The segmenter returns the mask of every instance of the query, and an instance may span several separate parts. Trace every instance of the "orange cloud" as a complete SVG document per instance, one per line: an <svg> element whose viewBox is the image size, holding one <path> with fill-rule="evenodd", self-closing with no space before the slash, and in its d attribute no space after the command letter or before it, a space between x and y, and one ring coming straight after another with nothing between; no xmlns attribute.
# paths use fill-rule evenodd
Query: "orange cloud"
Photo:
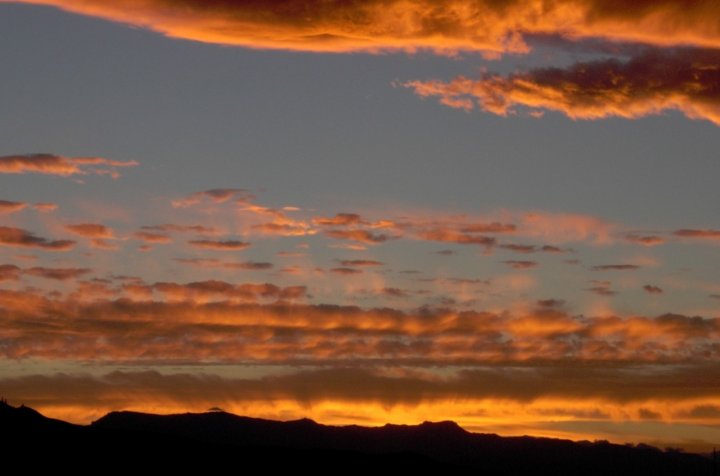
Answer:
<svg viewBox="0 0 720 476"><path fill-rule="evenodd" d="M556 68L539 69L506 76L487 74L476 80L460 77L450 82L436 81L411 81L401 84L422 97L438 97L440 102L448 106L468 110L478 108L491 113L503 116L517 113L521 107L535 114L545 110L558 111L574 119L597 119L609 117L637 118L661 113L667 110L678 110L691 119L704 119L720 126L720 95L718 86L720 82L720 50L686 50L670 52L650 51L623 62L614 59L576 64L566 69Z"/></svg>
<svg viewBox="0 0 720 476"><path fill-rule="evenodd" d="M352 213L338 213L333 217L328 218L326 217L319 217L313 218L313 223L322 226L342 226L355 225L365 223L362 219L360 215Z"/></svg>
<svg viewBox="0 0 720 476"><path fill-rule="evenodd" d="M191 240L187 243L194 247L219 251L234 251L243 250L249 247L251 243L235 240Z"/></svg>
<svg viewBox="0 0 720 476"><path fill-rule="evenodd" d="M385 242L393 238L392 236L385 234L381 234L373 233L367 230L328 230L324 232L326 236L337 239L341 239L355 241L368 244L377 244Z"/></svg>
<svg viewBox="0 0 720 476"><path fill-rule="evenodd" d="M9 214L17 212L22 210L27 207L27 203L21 202L15 202L3 200L0 200L0 214Z"/></svg>
<svg viewBox="0 0 720 476"><path fill-rule="evenodd" d="M517 226L514 224L501 223L495 222L490 223L479 223L469 224L462 227L460 231L464 233L512 233L517 230Z"/></svg>
<svg viewBox="0 0 720 476"><path fill-rule="evenodd" d="M53 203L36 203L32 205L36 210L43 213L47 213L55 211L58 207L58 205Z"/></svg>
<svg viewBox="0 0 720 476"><path fill-rule="evenodd" d="M35 173L62 176L66 177L76 175L109 175L115 178L120 177L117 168L138 166L138 161L119 161L96 157L66 157L48 154L30 154L28 155L13 155L0 157L0 174L18 174Z"/></svg>
<svg viewBox="0 0 720 476"><path fill-rule="evenodd" d="M89 238L105 239L109 239L114 237L112 229L104 225L91 223L84 223L80 224L65 225L65 229L77 235Z"/></svg>
<svg viewBox="0 0 720 476"><path fill-rule="evenodd" d="M136 239L146 242L146 243L163 244L171 243L172 239L169 235L162 233L153 233L142 231L140 231L133 234Z"/></svg>
<svg viewBox="0 0 720 476"><path fill-rule="evenodd" d="M665 239L659 236L655 235L644 235L633 233L627 233L622 237L627 241L631 243L639 244L645 246L654 246L662 244L665 242Z"/></svg>
<svg viewBox="0 0 720 476"><path fill-rule="evenodd" d="M42 249L48 251L67 251L73 248L76 242L71 240L51 240L37 236L26 230L19 228L0 226L0 246L5 246Z"/></svg>
<svg viewBox="0 0 720 476"><path fill-rule="evenodd" d="M268 283L237 284L216 280L186 283L162 282L150 284L134 281L122 283L120 292L127 296L109 301L107 283L94 281L77 294L45 296L41 292L0 290L0 322L6 337L0 349L0 355L9 358L113 360L144 363L189 361L354 365L365 363L426 366L449 365L493 365L541 362L561 367L571 361L605 362L610 364L716 362L720 351L714 344L720 336L720 320L667 313L658 317L573 315L559 307L539 306L535 309L510 312L458 311L449 307L408 311L389 308L365 309L349 306L290 304L308 298L305 286L282 287ZM73 347L60 345L72 335ZM385 294L399 296L404 293L387 290Z"/></svg>
<svg viewBox="0 0 720 476"><path fill-rule="evenodd" d="M706 239L715 240L720 239L720 230L708 229L679 229L681 230L676 230L673 234L680 237L687 238L691 238Z"/></svg>
<svg viewBox="0 0 720 476"><path fill-rule="evenodd" d="M458 231L448 228L437 227L432 229L421 230L416 233L418 237L425 240L456 243L466 245L481 245L489 248L497 243L495 238Z"/></svg>
<svg viewBox="0 0 720 476"><path fill-rule="evenodd" d="M700 0L689 3L676 0L632 3L597 0L511 0L500 2L492 0L369 0L361 2L349 2L313 0L294 2L282 0L260 1L224 1L208 3L202 0L187 0L180 4L161 0L107 2L102 0L19 0L24 3L54 6L69 11L150 29L171 37L218 44L257 48L326 52L385 51L399 50L412 52L427 49L442 53L464 50L500 53L505 52L523 53L529 49L524 35L557 35L569 40L585 38L602 38L614 41L640 42L665 46L689 44L714 47L720 45L720 26L710 20L718 15L718 5L711 0Z"/></svg>
<svg viewBox="0 0 720 476"><path fill-rule="evenodd" d="M8 264L3 264L5 265L0 265L0 282L5 281L16 281L20 279L21 272L21 268L17 266Z"/></svg>
<svg viewBox="0 0 720 476"><path fill-rule="evenodd" d="M51 212L57 209L57 205L52 203L38 203L30 204L23 202L17 202L4 200L0 200L0 215L5 214L10 214L18 212L23 210L30 206L34 209L40 212L44 213Z"/></svg>
<svg viewBox="0 0 720 476"><path fill-rule="evenodd" d="M245 302L253 303L263 300L285 301L303 299L306 295L306 288L302 286L292 286L283 288L269 283L257 284L234 284L218 280L210 280L182 284L167 282L156 283L151 286L152 290L158 292L173 301L179 301L205 303L214 301Z"/></svg>

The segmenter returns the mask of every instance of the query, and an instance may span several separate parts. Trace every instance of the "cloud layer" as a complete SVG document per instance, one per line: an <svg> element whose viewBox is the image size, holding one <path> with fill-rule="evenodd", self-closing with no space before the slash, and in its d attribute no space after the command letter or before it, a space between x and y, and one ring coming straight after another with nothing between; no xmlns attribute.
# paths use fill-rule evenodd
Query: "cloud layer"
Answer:
<svg viewBox="0 0 720 476"><path fill-rule="evenodd" d="M710 0L695 0L689 3L677 0L626 2L599 0L512 0L500 2L489 0L419 0L411 2L399 0L372 0L361 2L310 0L233 1L229 0L188 0L181 3L156 0L107 2L100 0L26 0L22 3L55 6L73 12L151 29L172 37L212 43L247 47L326 52L380 51L428 49L444 53L462 50L490 52L525 52L529 49L524 37L535 35L557 35L568 39L601 38L613 41L639 42L658 45L693 45L714 47L720 45L720 27L717 3Z"/></svg>

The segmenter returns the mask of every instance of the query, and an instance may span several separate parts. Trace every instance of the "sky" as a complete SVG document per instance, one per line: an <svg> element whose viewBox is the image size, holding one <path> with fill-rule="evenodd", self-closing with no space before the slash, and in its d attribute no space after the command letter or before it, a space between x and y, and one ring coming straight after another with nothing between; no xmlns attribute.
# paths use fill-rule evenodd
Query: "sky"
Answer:
<svg viewBox="0 0 720 476"><path fill-rule="evenodd" d="M309 417L323 423L376 425L453 419L470 431L654 444L705 451L720 443L720 188L720 13L714 1L516 0L251 1L201 0L0 0L0 105L0 395L13 404L25 403L51 416L85 424L119 408L164 413L221 409L250 416L281 419Z"/></svg>

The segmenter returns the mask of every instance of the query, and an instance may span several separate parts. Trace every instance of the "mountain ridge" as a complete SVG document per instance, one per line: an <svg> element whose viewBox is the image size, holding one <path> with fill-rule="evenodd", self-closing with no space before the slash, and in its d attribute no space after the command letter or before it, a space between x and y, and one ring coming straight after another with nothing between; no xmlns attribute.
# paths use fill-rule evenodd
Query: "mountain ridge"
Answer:
<svg viewBox="0 0 720 476"><path fill-rule="evenodd" d="M488 475L540 474L573 475L713 475L713 461L700 455L675 451L664 451L645 445L630 446L599 442L577 442L551 438L523 437L502 437L494 434L470 433L452 421L426 422L416 425L388 424L378 427L324 425L306 418L284 422L236 415L220 411L166 415L126 411L112 412L85 426L50 419L27 407L13 407L5 403L0 406L0 441L5 448L35 448L59 456L78 447L117 460L116 452L126 455L117 465L145 459L164 468L234 464L239 460L276 469L308 467L318 471L337 471L340 467L372 469L376 468L456 470L479 470Z"/></svg>

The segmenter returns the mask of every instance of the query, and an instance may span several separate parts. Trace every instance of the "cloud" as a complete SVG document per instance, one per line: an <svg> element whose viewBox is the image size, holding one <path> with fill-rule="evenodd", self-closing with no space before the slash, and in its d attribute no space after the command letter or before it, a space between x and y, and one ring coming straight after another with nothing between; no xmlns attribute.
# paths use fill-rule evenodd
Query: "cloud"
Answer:
<svg viewBox="0 0 720 476"><path fill-rule="evenodd" d="M662 294L664 293L663 289L657 286L647 284L649 285L644 285L643 288L648 294Z"/></svg>
<svg viewBox="0 0 720 476"><path fill-rule="evenodd" d="M114 178L119 178L118 168L132 167L139 165L137 161L119 161L96 157L66 157L49 154L30 154L26 155L0 156L0 174L20 174L35 173L67 177L77 175L109 175Z"/></svg>
<svg viewBox="0 0 720 476"><path fill-rule="evenodd" d="M184 264L196 266L204 268L220 268L240 270L265 270L272 269L274 265L268 262L257 262L253 261L237 262L225 262L216 259L194 258L176 258L175 261Z"/></svg>
<svg viewBox="0 0 720 476"><path fill-rule="evenodd" d="M235 251L247 249L250 245L250 243L236 240L209 240L206 239L202 240L191 240L187 243L194 247L218 251Z"/></svg>
<svg viewBox="0 0 720 476"><path fill-rule="evenodd" d="M545 299L543 300L539 300L536 302L539 308L563 308L566 303L564 300L554 299Z"/></svg>
<svg viewBox="0 0 720 476"><path fill-rule="evenodd" d="M22 210L27 207L27 203L21 202L15 202L3 200L0 200L0 214L9 214L17 212Z"/></svg>
<svg viewBox="0 0 720 476"><path fill-rule="evenodd" d="M491 223L472 223L464 226L459 230L464 233L512 233L517 230L517 226L513 224L493 222Z"/></svg>
<svg viewBox="0 0 720 476"><path fill-rule="evenodd" d="M23 273L30 276L54 280L64 281L78 278L93 271L87 268L56 268L34 267L29 269L24 270Z"/></svg>
<svg viewBox="0 0 720 476"><path fill-rule="evenodd" d="M589 291L599 296L606 297L616 296L619 293L611 289L612 282L607 280L591 280L590 282L593 286L585 290Z"/></svg>
<svg viewBox="0 0 720 476"><path fill-rule="evenodd" d="M411 2L399 0L374 0L351 2L312 0L297 3L283 0L263 1L220 1L186 0L180 4L159 0L106 2L102 0L20 0L24 3L54 6L69 11L150 29L170 37L218 44L244 47L322 52L391 51L430 50L445 54L461 50L495 53L508 52L523 53L529 50L524 35L556 35L569 41L586 38L599 38L615 41L640 42L665 46L690 44L715 47L720 45L720 27L712 19L718 16L717 4L710 0L700 0L690 3L674 0L634 3L581 0L537 1L511 0L500 2L492 0L419 0Z"/></svg>
<svg viewBox="0 0 720 476"><path fill-rule="evenodd" d="M70 232L83 237L102 239L112 239L114 236L112 229L102 224L86 223L79 224L66 225L65 229Z"/></svg>
<svg viewBox="0 0 720 476"><path fill-rule="evenodd" d="M360 215L352 213L338 213L333 217L317 217L312 220L315 224L322 226L342 226L355 225L359 224L366 223Z"/></svg>
<svg viewBox="0 0 720 476"><path fill-rule="evenodd" d="M253 224L252 229L268 235L287 236L302 236L315 234L315 231L311 229L305 224L300 222L290 223L276 223L272 222L270 223L265 223L254 225Z"/></svg>
<svg viewBox="0 0 720 476"><path fill-rule="evenodd" d="M220 204L233 200L239 203L244 203L254 198L254 195L244 189L234 188L217 188L193 193L183 198L171 201L172 206L178 208L184 208L196 205L206 201L213 203Z"/></svg>
<svg viewBox="0 0 720 476"><path fill-rule="evenodd" d="M419 238L430 241L447 242L455 243L465 245L480 245L486 247L492 247L497 243L495 238L459 231L449 228L437 227L418 231L416 234Z"/></svg>
<svg viewBox="0 0 720 476"><path fill-rule="evenodd" d="M394 287L385 287L380 290L381 294L388 297L393 298L405 298L410 297L414 292Z"/></svg>
<svg viewBox="0 0 720 476"><path fill-rule="evenodd" d="M660 245L666 242L663 237L655 235L648 235L632 233L627 233L622 237L628 242L645 246L653 246Z"/></svg>
<svg viewBox="0 0 720 476"><path fill-rule="evenodd" d="M22 269L17 266L9 264L0 265L0 282L7 281L16 281L20 279Z"/></svg>
<svg viewBox="0 0 720 476"><path fill-rule="evenodd" d="M368 244L376 244L383 243L393 238L391 235L374 233L367 230L325 230L325 235L332 238L346 240L356 241Z"/></svg>
<svg viewBox="0 0 720 476"><path fill-rule="evenodd" d="M58 208L58 204L44 202L42 203L34 203L32 206L38 211L42 213L49 213L54 211Z"/></svg>
<svg viewBox="0 0 720 476"><path fill-rule="evenodd" d="M203 303L216 301L241 302L248 302L252 303L264 300L279 301L303 299L306 295L306 286L298 286L280 287L270 283L254 284L235 284L217 280L208 280L181 284L170 282L159 282L151 286L152 290L157 292L174 301L194 302Z"/></svg>
<svg viewBox="0 0 720 476"><path fill-rule="evenodd" d="M514 269L529 269L537 267L538 263L534 261L520 260L507 260L502 262Z"/></svg>
<svg viewBox="0 0 720 476"><path fill-rule="evenodd" d="M19 228L0 226L0 247L5 246L27 248L35 248L50 251L67 251L73 248L76 242L71 240L51 240L37 236L26 230Z"/></svg>
<svg viewBox="0 0 720 476"><path fill-rule="evenodd" d="M586 242L596 245L606 245L613 242L613 234L619 226L597 217L590 215L534 211L520 214L519 219L518 234L525 236L541 239L544 241L556 244L574 242Z"/></svg>
<svg viewBox="0 0 720 476"><path fill-rule="evenodd" d="M539 245L531 245L509 244L502 244L498 246L501 249L512 251L514 252L527 254L543 252L548 253L564 253L570 250L565 250L555 246L549 245L537 246Z"/></svg>
<svg viewBox="0 0 720 476"><path fill-rule="evenodd" d="M218 233L217 229L213 227L209 227L201 225L189 225L167 224L143 226L142 225L141 230L149 232L160 233L170 233L174 232L181 233L195 233L203 235L213 235Z"/></svg>
<svg viewBox="0 0 720 476"><path fill-rule="evenodd" d="M630 119L659 114L668 110L678 110L691 119L704 119L720 125L720 56L720 50L696 50L683 49L676 51L650 50L625 62L613 59L574 64L567 68L546 68L512 74L508 76L485 73L477 80L459 77L449 82L437 81L409 81L401 84L422 97L436 97L445 105L466 110L479 109L502 116L515 114L524 109L535 115L547 110L560 112L574 119L598 119L616 116Z"/></svg>
<svg viewBox="0 0 720 476"><path fill-rule="evenodd" d="M678 229L673 234L680 237L687 238L707 239L712 240L720 240L720 230L708 229Z"/></svg>
<svg viewBox="0 0 720 476"><path fill-rule="evenodd" d="M3 200L0 200L0 215L6 214L10 214L18 212L24 210L30 206L34 209L40 212L44 213L51 212L57 209L57 205L50 203L37 203L31 204L24 202L19 202Z"/></svg>
<svg viewBox="0 0 720 476"><path fill-rule="evenodd" d="M162 233L153 233L145 231L140 231L133 234L133 237L146 243L163 244L172 243L172 238L168 234Z"/></svg>
<svg viewBox="0 0 720 476"><path fill-rule="evenodd" d="M368 267L381 266L385 264L379 261L373 260L336 260L344 267Z"/></svg>
<svg viewBox="0 0 720 476"><path fill-rule="evenodd" d="M345 267L338 267L330 269L330 272L337 274L344 275L353 275L362 274L363 270L355 268Z"/></svg>
<svg viewBox="0 0 720 476"><path fill-rule="evenodd" d="M322 304L314 305L297 303L308 297L305 286L279 286L268 283L233 283L217 279L187 283L161 282L150 284L134 281L120 283L124 297L108 299L106 285L97 296L87 285L82 293L51 297L32 290L18 291L0 290L0 323L6 336L0 349L0 356L13 359L19 358L122 361L139 363L196 361L233 363L254 362L281 364L344 365L490 365L539 363L561 367L575 361L602 362L611 365L634 365L640 362L664 364L716 362L719 354L720 320L668 313L656 317L607 315L597 317L571 314L558 306L544 306L516 311L460 311L447 306L437 309L425 307L407 311L389 308L370 309ZM72 347L60 345L72 335Z"/></svg>
<svg viewBox="0 0 720 476"><path fill-rule="evenodd" d="M639 269L640 267L639 265L627 264L612 264L608 265L604 265L594 266L593 265L592 270L597 271L630 271Z"/></svg>

